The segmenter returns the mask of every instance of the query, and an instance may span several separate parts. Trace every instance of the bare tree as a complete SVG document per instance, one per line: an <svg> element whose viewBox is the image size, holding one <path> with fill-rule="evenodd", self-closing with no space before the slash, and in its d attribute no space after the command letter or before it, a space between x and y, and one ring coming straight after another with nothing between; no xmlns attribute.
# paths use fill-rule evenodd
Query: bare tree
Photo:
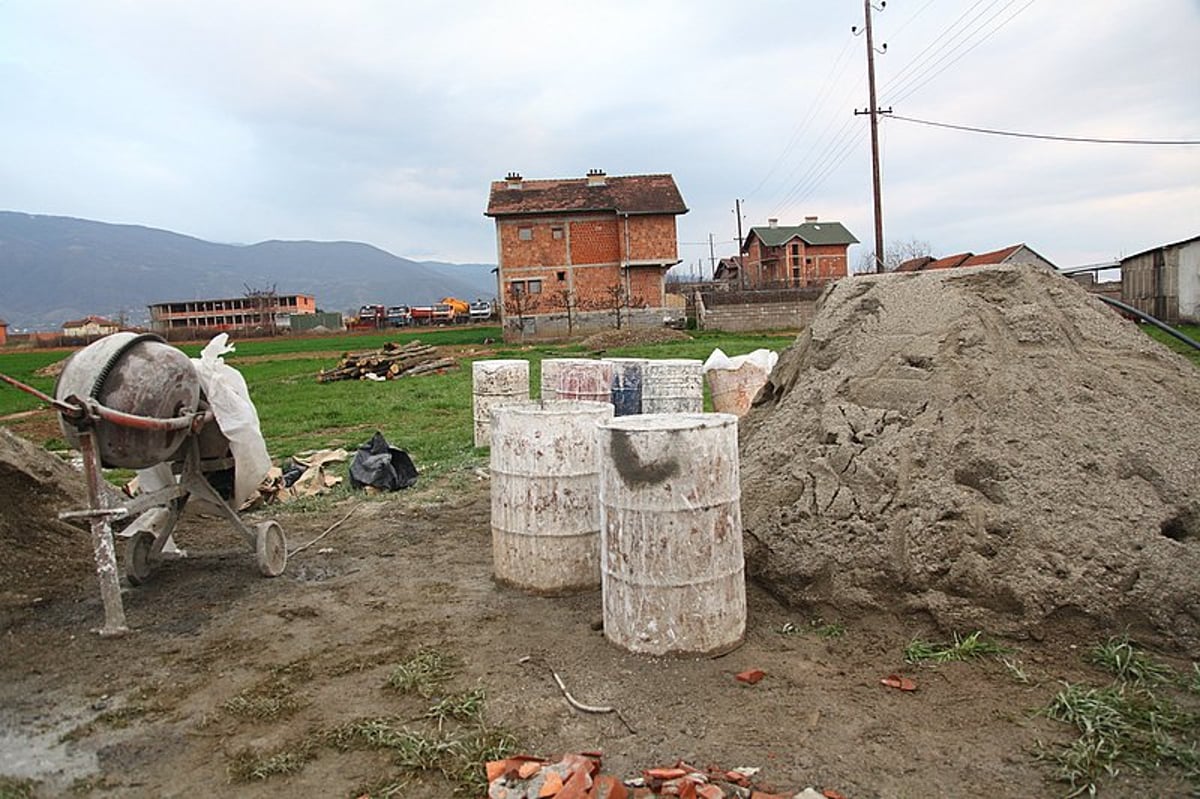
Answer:
<svg viewBox="0 0 1200 799"><path fill-rule="evenodd" d="M568 337L573 336L573 329L575 318L575 314L579 309L578 302L574 291L568 286L558 290L556 294L560 307L564 308L568 326Z"/></svg>
<svg viewBox="0 0 1200 799"><path fill-rule="evenodd" d="M906 261L931 255L932 249L930 242L913 238L904 241L894 240L886 243L883 261L884 271L894 271L898 266ZM876 264L874 250L863 252L859 260L857 272L874 272Z"/></svg>
<svg viewBox="0 0 1200 799"><path fill-rule="evenodd" d="M530 318L537 305L537 297L510 283L504 298L504 310L507 323L519 331L522 342Z"/></svg>
<svg viewBox="0 0 1200 799"><path fill-rule="evenodd" d="M623 325L628 323L630 310L635 307L645 307L646 303L644 299L629 292L622 281L619 279L606 287L597 306L608 311L613 317L616 329L621 329Z"/></svg>

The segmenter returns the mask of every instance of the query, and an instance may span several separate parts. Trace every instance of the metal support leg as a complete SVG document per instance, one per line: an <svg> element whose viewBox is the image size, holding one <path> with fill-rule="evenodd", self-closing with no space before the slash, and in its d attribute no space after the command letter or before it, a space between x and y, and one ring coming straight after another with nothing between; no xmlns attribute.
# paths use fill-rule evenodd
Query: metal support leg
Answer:
<svg viewBox="0 0 1200 799"><path fill-rule="evenodd" d="M128 633L122 602L112 531L109 519L110 514L103 491L103 480L93 433L87 430L80 431L79 440L88 492L90 518L95 560L105 615L104 626L96 631L102 636L118 636Z"/></svg>

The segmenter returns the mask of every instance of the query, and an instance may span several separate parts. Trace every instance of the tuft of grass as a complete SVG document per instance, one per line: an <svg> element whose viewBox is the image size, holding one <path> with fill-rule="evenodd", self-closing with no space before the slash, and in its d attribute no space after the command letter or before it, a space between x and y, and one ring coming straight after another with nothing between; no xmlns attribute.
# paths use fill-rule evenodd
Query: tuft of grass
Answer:
<svg viewBox="0 0 1200 799"><path fill-rule="evenodd" d="M32 799L35 795L35 790L39 784L37 780L0 775L0 799Z"/></svg>
<svg viewBox="0 0 1200 799"><path fill-rule="evenodd" d="M311 679L311 667L306 663L300 661L275 667L271 671L271 676L259 683L240 692L222 705L224 711L240 718L264 721L284 718L296 712L304 705L295 695L295 684Z"/></svg>
<svg viewBox="0 0 1200 799"><path fill-rule="evenodd" d="M1013 680L1021 684L1028 685L1031 681L1021 662L1014 658L1000 656L999 659Z"/></svg>
<svg viewBox="0 0 1200 799"><path fill-rule="evenodd" d="M962 638L955 632L952 642L933 642L914 640L904 649L904 658L906 662L913 664L925 662L942 663L954 661L964 661L989 655L1007 655L1011 650L983 637L982 631L976 631Z"/></svg>
<svg viewBox="0 0 1200 799"><path fill-rule="evenodd" d="M1055 764L1055 777L1070 786L1070 796L1095 796L1101 779L1116 776L1122 768L1135 772L1168 768L1179 768L1196 788L1200 790L1200 753L1197 737L1199 719L1193 714L1181 711L1175 704L1142 685L1117 681L1103 688L1065 684L1042 712L1050 718L1072 725L1079 735L1071 744L1052 751L1043 748L1041 757Z"/></svg>
<svg viewBox="0 0 1200 799"><path fill-rule="evenodd" d="M1184 679L1184 686L1187 691L1193 694L1200 695L1200 663L1193 662L1191 671Z"/></svg>
<svg viewBox="0 0 1200 799"><path fill-rule="evenodd" d="M440 727L443 722L451 720L462 722L481 723L485 694L481 687L468 692L451 695L440 700L427 711L423 718L436 719Z"/></svg>
<svg viewBox="0 0 1200 799"><path fill-rule="evenodd" d="M316 754L311 744L306 741L291 748L284 748L269 754L264 754L248 748L239 751L233 758L228 768L228 774L233 782L242 783L266 780L274 776L296 773L302 769L306 763L315 758Z"/></svg>
<svg viewBox="0 0 1200 799"><path fill-rule="evenodd" d="M782 625L777 632L782 635L801 635L807 632L822 638L829 639L839 638L845 635L847 627L843 622L827 622L819 616L809 620L807 627L788 622Z"/></svg>
<svg viewBox="0 0 1200 799"><path fill-rule="evenodd" d="M1135 646L1126 636L1113 636L1103 643L1091 649L1086 656L1087 661L1110 672L1120 681L1149 686L1161 685L1175 680L1175 674L1170 667L1152 658L1149 654Z"/></svg>
<svg viewBox="0 0 1200 799"><path fill-rule="evenodd" d="M424 698L430 698L434 691L452 676L452 669L458 664L455 658L432 649L423 649L397 666L386 681L386 686L402 693L415 693Z"/></svg>

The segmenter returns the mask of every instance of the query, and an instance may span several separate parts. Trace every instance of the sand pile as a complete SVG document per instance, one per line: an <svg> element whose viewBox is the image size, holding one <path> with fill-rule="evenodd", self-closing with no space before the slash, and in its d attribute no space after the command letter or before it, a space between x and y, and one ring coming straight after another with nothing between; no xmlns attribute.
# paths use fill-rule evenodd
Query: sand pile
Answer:
<svg viewBox="0 0 1200 799"><path fill-rule="evenodd" d="M0 427L0 607L7 602L22 604L36 597L51 595L64 588L72 588L87 579L96 580L90 533L85 526L78 527L57 520L58 511L81 510L88 506L83 474L43 449Z"/></svg>
<svg viewBox="0 0 1200 799"><path fill-rule="evenodd" d="M786 352L742 427L742 506L749 573L791 604L831 607L845 616L878 608L927 614L946 630L1038 635L1047 629L1083 624L1138 635L1145 641L1200 654L1200 369L1160 346L1075 285L1047 271L1022 266L856 277L829 288L811 328Z"/></svg>

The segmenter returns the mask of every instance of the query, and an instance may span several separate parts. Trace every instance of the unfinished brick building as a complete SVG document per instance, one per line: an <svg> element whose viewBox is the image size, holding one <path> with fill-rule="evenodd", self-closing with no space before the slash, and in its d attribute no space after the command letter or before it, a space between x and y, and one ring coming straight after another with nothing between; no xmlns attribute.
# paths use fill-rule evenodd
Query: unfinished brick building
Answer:
<svg viewBox="0 0 1200 799"><path fill-rule="evenodd" d="M584 179L525 180L516 172L492 183L486 216L496 219L499 297L506 338L551 337L615 326L619 314L623 325L664 324L665 272L679 262L675 217L688 211L671 175L610 176L593 169Z"/></svg>

